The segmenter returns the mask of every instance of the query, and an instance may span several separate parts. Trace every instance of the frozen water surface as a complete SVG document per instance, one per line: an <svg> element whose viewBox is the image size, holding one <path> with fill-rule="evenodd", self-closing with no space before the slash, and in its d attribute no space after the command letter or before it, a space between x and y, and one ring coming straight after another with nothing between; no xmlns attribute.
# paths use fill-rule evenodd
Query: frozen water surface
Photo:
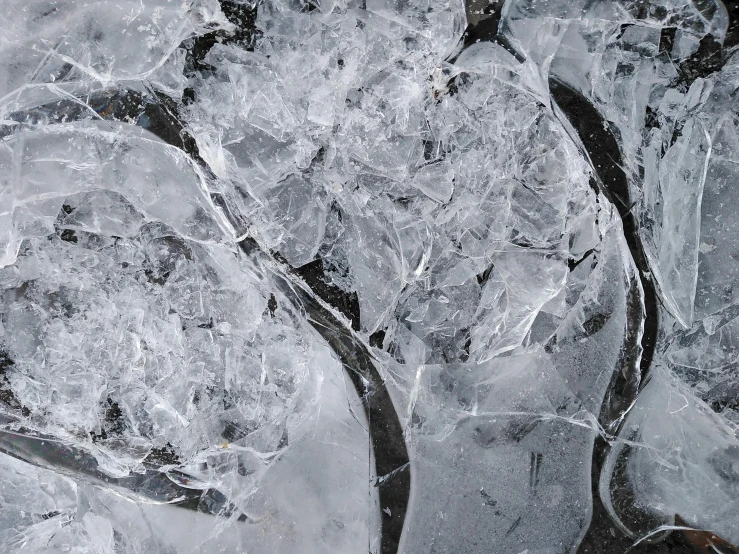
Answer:
<svg viewBox="0 0 739 554"><path fill-rule="evenodd" d="M641 552L739 551L739 334L737 212L739 54L735 5L714 0L603 1L321 0L149 0L108 3L28 0L8 2L0 39L0 539L6 552L495 553L555 554Z"/></svg>

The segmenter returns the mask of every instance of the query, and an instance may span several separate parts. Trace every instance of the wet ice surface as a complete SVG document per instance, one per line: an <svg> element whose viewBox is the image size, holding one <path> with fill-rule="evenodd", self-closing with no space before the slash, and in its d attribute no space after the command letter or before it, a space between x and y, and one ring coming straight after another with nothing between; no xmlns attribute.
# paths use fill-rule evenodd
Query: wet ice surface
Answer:
<svg viewBox="0 0 739 554"><path fill-rule="evenodd" d="M736 369L739 312L735 297L738 60L728 13L721 2L537 2L390 1L120 2L113 7L37 0L10 3L0 40L1 323L0 328L0 522L3 549L14 552L501 552L541 554L619 550L592 539L603 525L630 542L662 539L674 528L693 527L739 544L739 386Z"/></svg>

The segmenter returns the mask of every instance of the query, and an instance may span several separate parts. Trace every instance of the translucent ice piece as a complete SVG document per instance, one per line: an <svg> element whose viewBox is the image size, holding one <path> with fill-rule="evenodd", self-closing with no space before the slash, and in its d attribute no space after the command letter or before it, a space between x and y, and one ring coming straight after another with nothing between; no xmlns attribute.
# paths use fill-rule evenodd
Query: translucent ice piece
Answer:
<svg viewBox="0 0 739 554"><path fill-rule="evenodd" d="M440 203L444 203L450 200L454 189L454 171L450 163L441 163L425 166L420 169L416 173L411 181L411 185L420 190L433 199Z"/></svg>
<svg viewBox="0 0 739 554"><path fill-rule="evenodd" d="M693 310L698 272L698 262L701 220L701 203L711 152L711 139L704 125L696 118L687 121L682 128L681 136L657 162L658 156L648 158L649 168L646 173L645 188L649 196L645 199L646 209L653 213L657 229L647 228L645 248L655 280L662 289L662 296L671 312L687 329L693 323ZM655 178L659 183L652 182Z"/></svg>
<svg viewBox="0 0 739 554"><path fill-rule="evenodd" d="M49 233L66 197L83 191L110 190L126 197L131 204L151 218L166 222L186 236L201 241L214 241L223 236L217 219L213 217L210 199L206 194L202 175L189 157L180 150L164 143L148 132L136 127L109 122L81 122L22 132L3 141L0 168L0 194L4 198L6 209L1 213L4 249L0 265L12 263L23 238Z"/></svg>
<svg viewBox="0 0 739 554"><path fill-rule="evenodd" d="M622 212L633 212L641 223L640 232L659 293L671 314L688 327L692 324L699 241L695 235L700 223L700 207L706 170L712 146L710 118L696 117L695 113L715 111L704 107L717 76L712 74L721 65L711 61L721 57L715 51L726 31L728 20L723 3L659 2L648 3L641 10L635 2L570 3L564 2L537 4L525 0L510 3L504 12L501 28L513 46L536 62L547 76L566 83L590 99L616 137L628 185L630 202L619 192L615 198Z"/></svg>
<svg viewBox="0 0 739 554"><path fill-rule="evenodd" d="M3 77L0 83L0 98L28 85L66 81L97 81L108 84L113 81L146 79L166 62L183 40L210 30L231 27L215 0L204 0L193 3L174 3L163 0L148 0L144 1L125 0L112 5L84 2L75 0L61 4L44 0L10 0L6 5L7 23L0 44L0 73Z"/></svg>
<svg viewBox="0 0 739 554"><path fill-rule="evenodd" d="M269 226L274 225L274 229L267 228L264 233L270 246L274 245L293 267L299 267L313 260L324 238L326 222L326 210L325 201L309 183L297 176L291 176L272 187L257 193L264 198L266 215Z"/></svg>
<svg viewBox="0 0 739 554"><path fill-rule="evenodd" d="M713 411L681 384L662 371L656 371L625 423L623 438L608 455L600 483L600 493L608 509L622 528L634 537L662 524L673 524L675 513L697 529L708 529L736 545L739 540L739 531L735 515L739 501L739 442L735 434ZM633 494L634 503L624 503L620 498Z"/></svg>
<svg viewBox="0 0 739 554"><path fill-rule="evenodd" d="M739 119L735 116L728 116L719 123L713 143L712 155L709 161L701 205L701 222L698 261L699 265L695 307L696 317L702 318L725 308L739 300L736 295L739 290L736 256L737 223L732 206L739 191L734 184L737 178L739 163Z"/></svg>

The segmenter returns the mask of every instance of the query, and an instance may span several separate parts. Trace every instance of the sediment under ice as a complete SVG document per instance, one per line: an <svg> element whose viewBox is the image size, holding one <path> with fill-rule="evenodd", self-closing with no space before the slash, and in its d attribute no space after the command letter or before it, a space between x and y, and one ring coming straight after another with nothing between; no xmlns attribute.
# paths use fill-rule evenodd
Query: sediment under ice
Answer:
<svg viewBox="0 0 739 554"><path fill-rule="evenodd" d="M125 1L92 5L78 0L8 2L0 36L0 508L0 543L6 552L188 552L565 553L604 540L594 529L604 525L627 542L662 539L673 528L708 530L727 544L739 541L739 415L736 207L739 67L736 30L723 3L662 0L644 2L408 0Z"/></svg>

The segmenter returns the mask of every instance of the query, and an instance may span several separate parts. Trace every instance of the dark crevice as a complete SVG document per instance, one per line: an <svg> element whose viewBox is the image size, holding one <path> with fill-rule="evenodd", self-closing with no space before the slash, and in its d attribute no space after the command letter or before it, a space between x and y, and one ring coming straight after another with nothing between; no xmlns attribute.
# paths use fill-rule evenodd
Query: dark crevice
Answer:
<svg viewBox="0 0 739 554"><path fill-rule="evenodd" d="M660 37L659 50L659 54L665 54L669 55L673 47L677 29L676 27L666 27L661 29Z"/></svg>
<svg viewBox="0 0 739 554"><path fill-rule="evenodd" d="M330 282L324 269L324 261L320 258L293 270L295 273L300 276L317 296L322 300L336 309L351 321L352 330L359 331L360 325L360 313L358 296L356 292L347 292Z"/></svg>
<svg viewBox="0 0 739 554"><path fill-rule="evenodd" d="M369 342L370 346L375 347L373 348L383 349L384 340L386 335L386 330L379 330L369 335Z"/></svg>
<svg viewBox="0 0 739 554"><path fill-rule="evenodd" d="M618 142L607 123L594 106L578 92L556 79L550 79L550 91L552 98L567 117L577 132L589 156L598 179L590 183L615 206L621 218L626 242L638 271L643 291L644 312L641 305L638 289L633 285L627 299L627 335L619 365L608 388L600 417L614 425L619 425L619 417L636 397L638 384L646 381L654 353L658 330L658 316L657 295L653 284L649 277L649 267L639 235L637 222L632 210L633 204ZM630 549L633 541L615 529L598 496L597 485L602 464L609 447L603 439L599 438L594 445L592 473L594 512L592 521L577 554L609 554ZM510 45L498 35L499 15L495 15L480 22L480 28L466 31L465 43L470 44L482 40L496 41L511 51ZM667 29L662 34L660 46L663 51L669 51L675 32ZM648 543L640 545L634 552L654 554L665 551ZM700 75L696 67L687 63L682 74L684 81ZM584 331L593 334L603 324L597 316ZM588 251L580 260L570 260L569 265L572 270L593 253ZM635 367L640 348L642 352L640 367ZM643 320L644 331L640 342L638 332ZM707 41L703 50L709 50L712 46ZM511 52L520 60L522 56L515 52Z"/></svg>
<svg viewBox="0 0 739 554"><path fill-rule="evenodd" d="M720 70L725 63L722 45L713 36L709 34L700 39L698 50L688 58L684 60L677 66L678 76L677 82L673 85L686 92L696 79L701 78L705 78Z"/></svg>
<svg viewBox="0 0 739 554"><path fill-rule="evenodd" d="M637 269L643 294L644 312L640 301L638 288L632 286L627 298L627 328L622 353L607 389L599 417L609 432L615 433L622 422L621 417L635 399L641 386L647 382L658 334L658 313L657 294L649 273L649 268L639 235L627 178L623 170L620 148L608 125L598 111L580 94L563 83L550 79L550 91L553 99L564 113L577 132L590 158L601 185L600 191L616 208L621 218L625 239ZM578 550L578 554L608 554L619 551L622 545L625 552L634 542L614 527L599 497L598 485L602 464L609 447L607 442L599 438L594 444L592 490L594 509L591 524ZM645 542L636 552L655 554L662 551ZM642 352L639 368L634 367L640 348ZM643 320L643 336L639 342L639 330Z"/></svg>
<svg viewBox="0 0 739 554"><path fill-rule="evenodd" d="M230 32L221 30L211 32L190 40L184 45L186 49L185 75L192 78L197 72L210 71L214 68L203 60L216 43L223 44L232 44L247 50L253 50L254 42L259 34L255 25L257 13L257 3L251 5L230 0L219 0L220 7L229 22L235 26L234 30ZM186 97L194 94L193 88L185 91Z"/></svg>
<svg viewBox="0 0 739 554"><path fill-rule="evenodd" d="M5 351L0 350L0 402L1 402L13 410L23 410L23 415L25 416L30 415L30 412L24 407L20 403L12 389L7 375L7 371L14 366L14 362Z"/></svg>
<svg viewBox="0 0 739 554"><path fill-rule="evenodd" d="M566 115L578 134L591 159L595 171L602 185L602 193L617 209L621 218L626 242L638 271L643 291L645 315L633 304L629 315L630 324L638 326L638 320L644 317L644 331L641 343L643 351L640 365L641 381L645 383L652 362L658 331L658 304L656 291L650 276L649 268L639 234L636 219L633 212L627 177L622 169L623 165L619 146L609 127L598 111L582 95L560 81L554 79L550 81L550 91L554 100Z"/></svg>
<svg viewBox="0 0 739 554"><path fill-rule="evenodd" d="M475 13L476 2L466 1L468 21L472 22L465 31L463 38L463 44L465 48L478 42L495 42L501 46L515 57L519 61L523 61L524 57L518 52L512 46L506 37L499 33L499 29L504 2L501 0L491 0L482 7L482 14Z"/></svg>
<svg viewBox="0 0 739 554"><path fill-rule="evenodd" d="M586 260L590 259L593 254L595 253L595 249L590 249L584 253L579 259L572 258L568 259L568 270L571 272L575 270L580 264Z"/></svg>
<svg viewBox="0 0 739 554"><path fill-rule="evenodd" d="M159 467L167 465L178 465L180 461L179 457L170 443L167 443L166 446L154 448L150 451L144 461L146 463L153 466Z"/></svg>
<svg viewBox="0 0 739 554"><path fill-rule="evenodd" d="M723 2L729 17L729 24L724 42L724 47L727 52L731 49L739 45L739 1L735 0L729 0Z"/></svg>
<svg viewBox="0 0 739 554"><path fill-rule="evenodd" d="M477 281L479 286L482 287L486 284L494 268L494 264L492 264L481 273L476 276Z"/></svg>
<svg viewBox="0 0 739 554"><path fill-rule="evenodd" d="M411 471L395 471L410 463L401 423L389 393L368 349L329 311L302 289L291 287L285 280L280 288L289 296L298 296L297 300L304 307L310 323L336 353L362 403L369 426L369 432L375 460L376 475L393 475L378 486L380 510L389 510L390 515L382 518L382 529L380 554L397 554L410 496ZM321 264L315 263L311 270L287 270L300 274L305 281L312 280L311 273L316 274L315 282L320 283L323 273ZM259 247L253 239L246 239L239 244L246 255L260 255ZM321 288L324 284L312 291L322 300L321 293L331 295L332 288ZM359 309L357 304L355 313L358 321ZM379 340L380 335L375 334L373 341Z"/></svg>
<svg viewBox="0 0 739 554"><path fill-rule="evenodd" d="M91 438L93 442L107 439L110 437L118 437L122 436L126 426L125 418L119 404L108 397L101 432L92 434Z"/></svg>
<svg viewBox="0 0 739 554"><path fill-rule="evenodd" d="M272 317L274 317L278 306L276 299L274 295L275 294L270 294L270 297L267 304L267 307Z"/></svg>

